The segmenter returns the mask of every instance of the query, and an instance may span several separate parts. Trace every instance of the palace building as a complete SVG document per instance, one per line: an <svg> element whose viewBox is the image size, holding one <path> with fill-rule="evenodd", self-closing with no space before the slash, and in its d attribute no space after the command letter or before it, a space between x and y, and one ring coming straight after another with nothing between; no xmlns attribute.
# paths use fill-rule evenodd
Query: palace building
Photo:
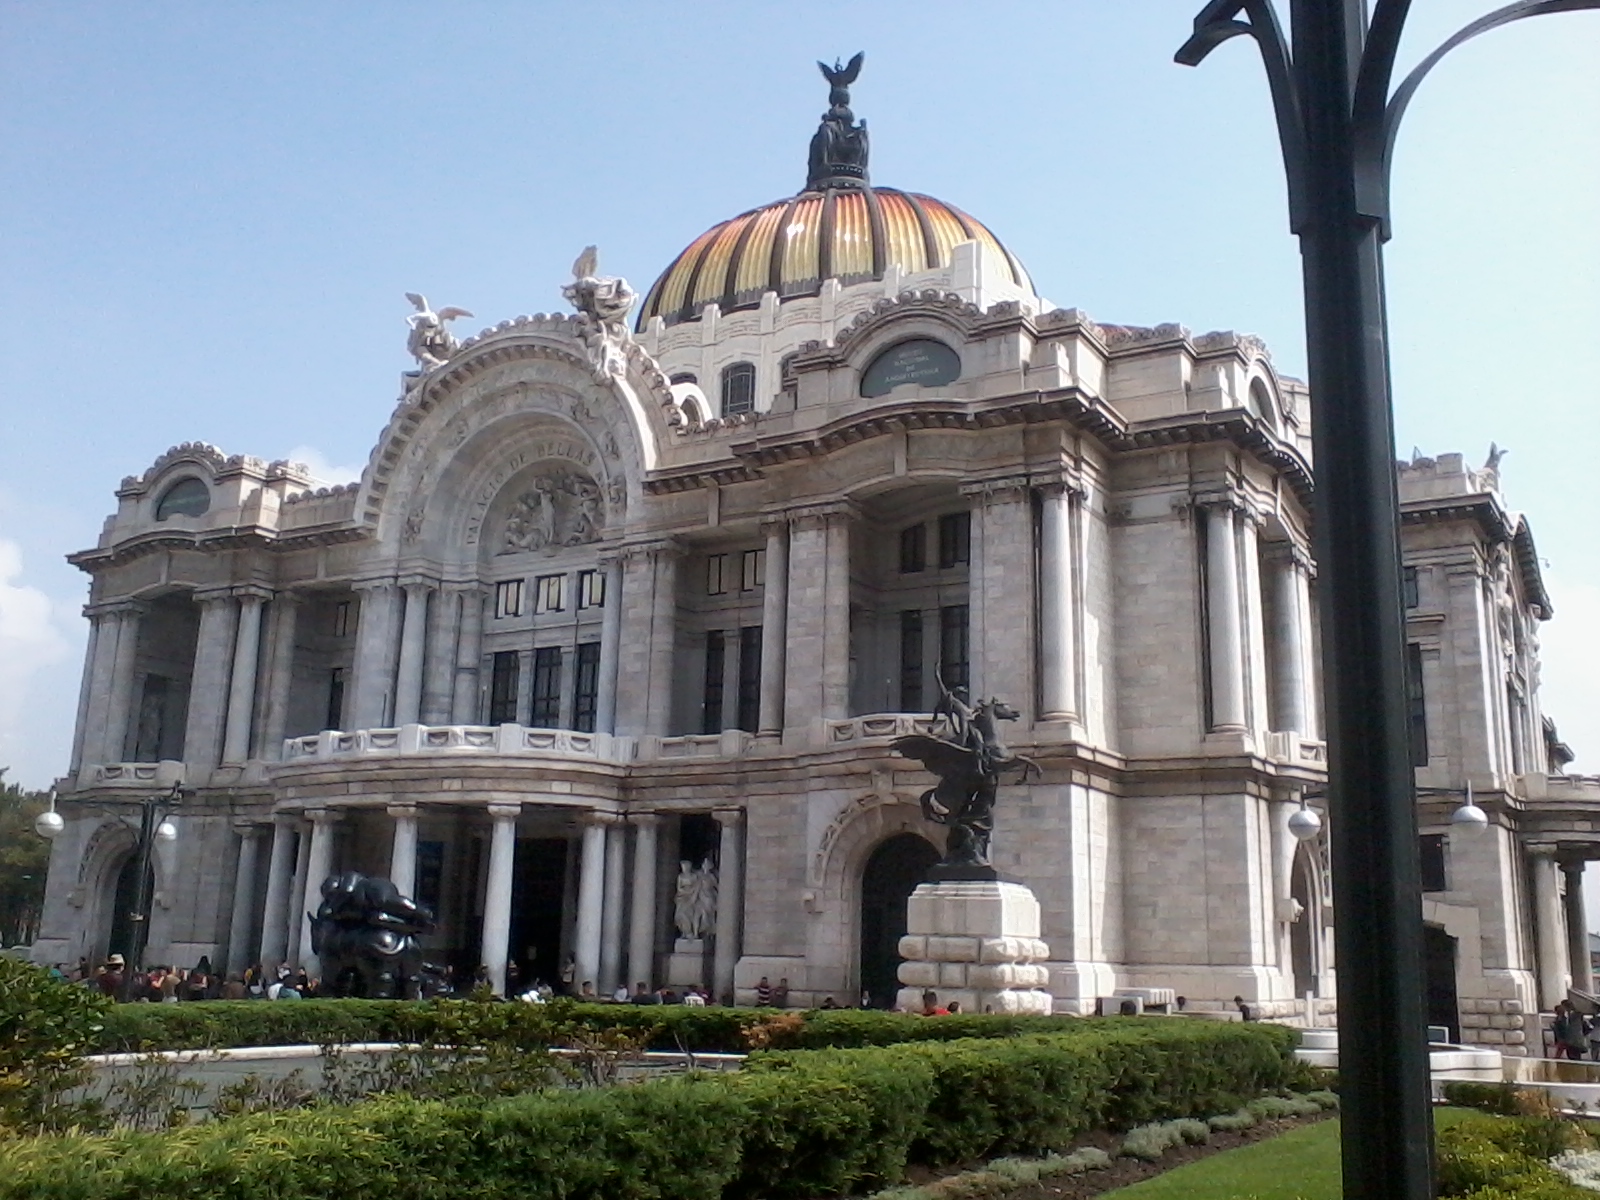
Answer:
<svg viewBox="0 0 1600 1200"><path fill-rule="evenodd" d="M1240 995L1270 1018L1296 1019L1311 992L1324 1019L1337 1008L1325 836L1292 816L1321 806L1326 773L1316 669L1315 481L1307 394L1252 336L1107 324L1049 304L1000 237L952 203L870 182L866 138L847 106L849 71L836 71L803 191L713 225L668 265L641 301L586 256L567 291L578 312L508 319L458 343L420 296L402 392L358 482L329 487L300 468L183 442L125 481L98 544L71 557L90 577L91 634L70 770L63 780L38 959L64 962L130 948L136 836L114 803L183 785L174 838L156 846L146 962L314 963L305 918L330 872L384 874L439 915L428 954L463 971L555 981L566 963L596 987L698 983L748 1003L758 979L787 980L792 1004L891 1000L908 895L944 844L918 800L934 779L888 744L928 726L940 679L1019 710L1005 737L1043 773L999 792L994 865L1039 897L1056 1011L1087 1012L1112 995L1220 1009ZM1537 626L1552 615L1527 523L1504 503L1496 470L1448 455L1401 464L1412 696L1433 1020L1512 1051L1535 1037L1530 1012L1591 981L1580 881L1584 860L1600 855L1600 782L1560 775L1567 754L1539 709ZM1469 788L1488 826L1452 821Z"/></svg>

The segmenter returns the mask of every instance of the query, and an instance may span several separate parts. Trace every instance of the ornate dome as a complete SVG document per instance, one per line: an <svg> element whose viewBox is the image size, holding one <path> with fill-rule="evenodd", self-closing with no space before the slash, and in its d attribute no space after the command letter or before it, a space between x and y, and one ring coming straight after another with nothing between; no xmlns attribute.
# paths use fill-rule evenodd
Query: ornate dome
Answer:
<svg viewBox="0 0 1600 1200"><path fill-rule="evenodd" d="M838 278L842 284L881 279L892 264L908 275L949 265L953 246L970 241L980 242L1008 266L1013 283L1032 291L1025 269L988 228L956 207L925 195L857 184L808 190L724 221L694 240L665 270L650 290L637 318L641 329L657 314L669 325L696 318L706 303L717 303L723 312L755 306L769 289L783 298L816 294L825 278Z"/></svg>
<svg viewBox="0 0 1600 1200"><path fill-rule="evenodd" d="M745 212L708 230L681 252L652 286L638 315L638 329L659 315L668 325L695 319L706 304L716 303L723 312L757 306L767 290L783 299L817 294L824 279L836 278L843 284L882 279L891 264L907 276L949 266L954 246L975 240L1008 268L1012 283L1032 293L1031 282L1021 264L985 226L955 207L928 196L869 185L867 123L857 123L849 107L849 86L858 76L864 55L856 54L848 65L818 63L830 86L830 106L810 144L806 188L796 196Z"/></svg>

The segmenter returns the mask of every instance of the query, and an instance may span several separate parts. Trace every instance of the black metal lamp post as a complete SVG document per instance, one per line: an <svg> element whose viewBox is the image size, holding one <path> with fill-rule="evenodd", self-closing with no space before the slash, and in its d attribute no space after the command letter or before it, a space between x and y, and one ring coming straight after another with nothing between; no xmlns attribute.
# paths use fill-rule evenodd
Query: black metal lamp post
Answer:
<svg viewBox="0 0 1600 1200"><path fill-rule="evenodd" d="M132 942L124 969L120 1000L131 1001L134 976L142 969L149 936L150 915L153 899L151 884L151 857L156 841L173 841L177 835L176 827L168 819L188 793L179 783L174 783L170 789L135 799L102 799L95 801L98 806L124 811L137 809L138 821L134 853L136 874L135 899L130 919L132 926ZM43 837L53 839L64 830L64 822L56 811L53 793L51 808L36 819L35 830Z"/></svg>
<svg viewBox="0 0 1600 1200"><path fill-rule="evenodd" d="M1271 0L1213 0L1196 17L1193 34L1175 56L1179 63L1196 66L1220 43L1239 34L1255 38L1266 67L1286 171L1291 230L1301 241L1317 490L1316 534L1323 618L1323 681L1329 750L1329 800L1338 966L1343 1182L1346 1197L1422 1200L1433 1195L1432 1126L1423 995L1422 930L1414 777L1408 745L1398 515L1381 246L1389 235L1388 178L1396 129L1417 85L1449 50L1480 33L1528 16L1600 7L1600 0L1523 0L1490 13L1448 39L1391 92L1395 55L1411 0L1375 0L1369 23L1365 0L1290 0L1292 42L1286 39Z"/></svg>

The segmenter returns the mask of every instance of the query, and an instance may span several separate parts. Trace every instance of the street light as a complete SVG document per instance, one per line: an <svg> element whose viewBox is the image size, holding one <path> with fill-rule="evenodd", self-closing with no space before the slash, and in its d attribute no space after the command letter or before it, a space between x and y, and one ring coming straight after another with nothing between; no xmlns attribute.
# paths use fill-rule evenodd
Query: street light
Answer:
<svg viewBox="0 0 1600 1200"><path fill-rule="evenodd" d="M1391 92L1394 61L1411 0L1374 0L1369 24L1366 0L1290 0L1291 38L1286 38L1271 0L1211 0L1195 18L1193 34L1175 55L1179 64L1197 65L1220 43L1243 34L1255 39L1267 73L1285 167L1291 230L1301 241L1316 478L1316 537L1324 628L1322 660L1329 755L1329 798L1339 984L1343 1186L1346 1197L1422 1200L1432 1196L1432 1123L1424 1016L1420 874L1404 674L1405 625L1401 602L1398 515L1381 247L1390 234L1389 177L1397 126L1422 78L1454 47L1487 30L1536 14L1600 8L1600 0L1520 0L1467 25L1428 56Z"/></svg>
<svg viewBox="0 0 1600 1200"><path fill-rule="evenodd" d="M171 845L178 837L178 828L170 818L172 810L179 806L189 792L176 781L170 789L135 799L103 798L94 801L100 806L115 810L137 809L139 816L134 853L136 876L135 900L130 919L133 926L133 940L124 970L121 999L126 1002L131 998L134 976L142 967L149 934L150 912L153 900L150 883L152 849L157 841ZM52 788L49 808L35 820L35 830L40 836L52 840L65 830L65 822L56 809L56 794Z"/></svg>

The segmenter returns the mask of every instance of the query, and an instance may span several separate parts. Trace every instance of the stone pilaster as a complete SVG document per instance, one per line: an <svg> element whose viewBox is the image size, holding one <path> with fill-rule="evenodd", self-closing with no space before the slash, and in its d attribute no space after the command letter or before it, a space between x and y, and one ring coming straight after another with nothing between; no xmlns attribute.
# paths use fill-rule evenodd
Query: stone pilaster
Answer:
<svg viewBox="0 0 1600 1200"><path fill-rule="evenodd" d="M623 566L618 556L605 556L598 566L604 573L604 599L603 603L600 658L598 666L598 686L596 720L597 732L616 733L617 711L617 690L623 595Z"/></svg>
<svg viewBox="0 0 1600 1200"><path fill-rule="evenodd" d="M817 722L849 715L849 553L850 509L846 504L815 506L790 513L789 588L787 611L787 658L785 670L785 726L809 729Z"/></svg>
<svg viewBox="0 0 1600 1200"><path fill-rule="evenodd" d="M250 757L250 738L254 717L260 642L262 609L270 594L253 588L239 593L239 612L231 672L222 760L227 763L242 764Z"/></svg>
<svg viewBox="0 0 1600 1200"><path fill-rule="evenodd" d="M608 814L594 812L586 815L583 831L579 883L579 892L575 958L576 962L574 987L580 990L585 981L595 985L599 980L608 831L613 818Z"/></svg>
<svg viewBox="0 0 1600 1200"><path fill-rule="evenodd" d="M70 773L75 775L83 764L85 742L89 721L89 716L95 697L95 673L103 625L108 623L106 615L98 612L88 612L89 630L81 679L69 768Z"/></svg>
<svg viewBox="0 0 1600 1200"><path fill-rule="evenodd" d="M1028 717L1034 709L1035 688L1031 668L1034 660L1033 611L1034 586L1033 521L1031 495L1025 478L988 480L962 489L972 502L973 541L969 573L973 676L970 691L974 698L997 695Z"/></svg>
<svg viewBox="0 0 1600 1200"><path fill-rule="evenodd" d="M654 957L657 927L657 868L659 815L652 813L639 813L629 816L629 823L634 829L634 858L628 964L628 981L635 983L642 981L649 989L655 986Z"/></svg>
<svg viewBox="0 0 1600 1200"><path fill-rule="evenodd" d="M393 710L397 641L397 619L400 595L399 588L392 580L356 584L360 600L350 725L356 729L388 727Z"/></svg>
<svg viewBox="0 0 1600 1200"><path fill-rule="evenodd" d="M221 754L226 701L229 691L229 677L238 617L238 605L233 596L225 591L199 595L200 619L185 738L184 761L192 767L209 767L217 764Z"/></svg>
<svg viewBox="0 0 1600 1200"><path fill-rule="evenodd" d="M1568 963L1573 987L1586 992L1594 992L1594 979L1590 956L1587 918L1583 883L1585 864L1583 860L1568 860L1560 863L1565 879L1564 903L1568 948Z"/></svg>
<svg viewBox="0 0 1600 1200"><path fill-rule="evenodd" d="M1537 941L1539 1000L1543 1011L1551 1011L1557 1002L1565 999L1568 982L1568 959L1554 846L1530 846L1528 850L1533 888L1535 933Z"/></svg>
<svg viewBox="0 0 1600 1200"><path fill-rule="evenodd" d="M115 613L116 635L107 683L108 695L98 762L109 763L124 761L128 754L127 743L131 716L136 709L134 693L136 660L139 630L143 606L130 602L118 606Z"/></svg>
<svg viewBox="0 0 1600 1200"><path fill-rule="evenodd" d="M1236 514L1231 504L1217 504L1205 506L1207 557L1206 579L1212 727L1213 732L1242 732L1247 728L1241 595Z"/></svg>
<svg viewBox="0 0 1600 1200"><path fill-rule="evenodd" d="M447 588L434 592L429 609L420 721L426 725L451 724L453 691L457 664L457 642L461 625L462 596L459 589Z"/></svg>
<svg viewBox="0 0 1600 1200"><path fill-rule="evenodd" d="M229 932L226 969L230 973L243 972L250 963L250 932L254 910L258 864L262 827L249 822L236 825L240 840L235 876Z"/></svg>
<svg viewBox="0 0 1600 1200"><path fill-rule="evenodd" d="M716 810L714 816L720 827L718 870L718 886L713 967L714 1000L720 1004L734 995L736 968L740 954L744 898L743 876L744 856L743 834L745 815L742 809Z"/></svg>
<svg viewBox="0 0 1600 1200"><path fill-rule="evenodd" d="M295 593L284 591L275 594L270 606L268 683L260 753L263 758L275 761L281 757L287 722L294 663L294 650L300 598Z"/></svg>
<svg viewBox="0 0 1600 1200"><path fill-rule="evenodd" d="M623 556L621 621L616 694L616 732L625 736L664 735L669 732L673 686L673 660L676 638L676 584L678 549L674 544L664 542L630 548Z"/></svg>
<svg viewBox="0 0 1600 1200"><path fill-rule="evenodd" d="M765 577L763 597L763 622L760 697L758 729L764 733L780 733L784 725L785 665L789 585L789 529L787 520L770 521L765 527Z"/></svg>
<svg viewBox="0 0 1600 1200"><path fill-rule="evenodd" d="M456 648L451 719L455 724L473 724L479 720L479 675L485 599L483 589L476 583L459 588L461 616L460 634Z"/></svg>
<svg viewBox="0 0 1600 1200"><path fill-rule="evenodd" d="M285 815L275 815L272 824L273 834L267 869L267 882L259 960L266 969L272 970L288 958L289 920L295 872L295 832L292 820Z"/></svg>
<svg viewBox="0 0 1600 1200"><path fill-rule="evenodd" d="M620 970L623 964L624 908L626 901L626 831L620 824L609 830L607 839L603 905L601 927L601 947L597 989L603 997L611 994L619 984L628 982L620 978Z"/></svg>
<svg viewBox="0 0 1600 1200"><path fill-rule="evenodd" d="M433 591L432 584L418 580L408 580L401 585L404 596L404 614L401 632L396 686L392 722L396 725L414 724L420 720L429 599Z"/></svg>
<svg viewBox="0 0 1600 1200"><path fill-rule="evenodd" d="M1039 572L1040 719L1047 721L1076 720L1080 715L1077 657L1079 611L1077 574L1079 493L1062 483L1042 488L1040 525Z"/></svg>

